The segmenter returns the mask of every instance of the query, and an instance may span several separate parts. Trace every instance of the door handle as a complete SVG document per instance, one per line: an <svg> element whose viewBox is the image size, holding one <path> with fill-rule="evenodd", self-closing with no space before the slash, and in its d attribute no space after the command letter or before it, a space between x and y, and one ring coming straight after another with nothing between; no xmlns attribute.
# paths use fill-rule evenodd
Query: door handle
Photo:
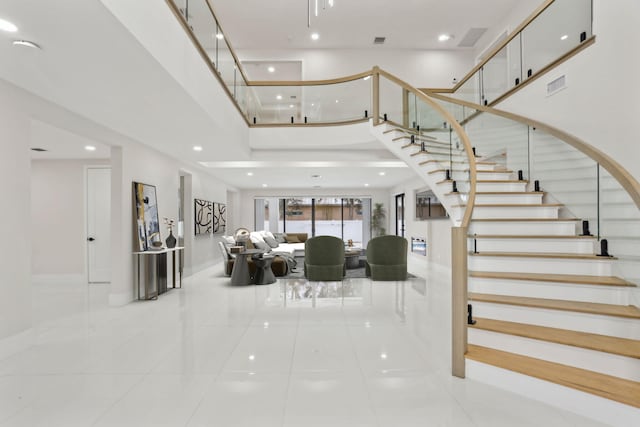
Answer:
<svg viewBox="0 0 640 427"><path fill-rule="evenodd" d="M90 237L86 239L88 240L87 241L91 242L95 241L95 238L94 237Z"/></svg>

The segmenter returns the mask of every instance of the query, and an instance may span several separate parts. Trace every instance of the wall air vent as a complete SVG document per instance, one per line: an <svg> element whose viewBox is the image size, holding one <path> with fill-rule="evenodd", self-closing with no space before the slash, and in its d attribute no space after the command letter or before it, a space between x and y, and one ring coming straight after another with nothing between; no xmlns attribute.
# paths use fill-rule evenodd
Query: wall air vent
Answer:
<svg viewBox="0 0 640 427"><path fill-rule="evenodd" d="M563 75L547 83L547 96L550 96L565 88L566 88L566 77L567 76Z"/></svg>
<svg viewBox="0 0 640 427"><path fill-rule="evenodd" d="M40 152L44 152L48 151L48 150L41 148L31 148L32 151Z"/></svg>
<svg viewBox="0 0 640 427"><path fill-rule="evenodd" d="M381 37L379 36L374 38L374 44L384 44L386 39L386 37Z"/></svg>
<svg viewBox="0 0 640 427"><path fill-rule="evenodd" d="M470 28L467 32L463 37L457 46L460 47L474 47L477 42L487 30L487 28Z"/></svg>

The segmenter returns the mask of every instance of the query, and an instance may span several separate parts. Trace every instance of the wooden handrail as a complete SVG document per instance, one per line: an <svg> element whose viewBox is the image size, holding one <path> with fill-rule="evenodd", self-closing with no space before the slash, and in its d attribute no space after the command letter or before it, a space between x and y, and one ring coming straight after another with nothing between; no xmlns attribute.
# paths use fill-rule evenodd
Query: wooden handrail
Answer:
<svg viewBox="0 0 640 427"><path fill-rule="evenodd" d="M311 86L328 85L344 83L357 80L362 79L368 76L372 76L374 72L374 69L367 71L344 77L336 78L332 79L318 80L290 81L277 81L273 80L265 81L248 81L247 86Z"/></svg>
<svg viewBox="0 0 640 427"><path fill-rule="evenodd" d="M573 147L587 156L600 165L612 175L627 192L631 197L638 208L640 209L640 184L625 168L612 158L603 152L577 137L557 128L542 122L513 113L487 106L484 106L470 102L449 97L439 94L429 92L429 96L440 100L475 109L475 110L500 116L541 130L551 135ZM477 113L475 117L480 116ZM470 116L469 120L473 120Z"/></svg>

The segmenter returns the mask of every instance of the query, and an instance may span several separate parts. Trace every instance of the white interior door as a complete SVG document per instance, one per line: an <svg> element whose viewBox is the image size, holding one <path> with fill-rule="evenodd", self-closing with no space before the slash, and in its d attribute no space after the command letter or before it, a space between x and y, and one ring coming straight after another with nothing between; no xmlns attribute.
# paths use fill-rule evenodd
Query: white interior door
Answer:
<svg viewBox="0 0 640 427"><path fill-rule="evenodd" d="M87 168L87 243L88 277L89 283L106 283L111 281L110 236L110 192L111 168Z"/></svg>

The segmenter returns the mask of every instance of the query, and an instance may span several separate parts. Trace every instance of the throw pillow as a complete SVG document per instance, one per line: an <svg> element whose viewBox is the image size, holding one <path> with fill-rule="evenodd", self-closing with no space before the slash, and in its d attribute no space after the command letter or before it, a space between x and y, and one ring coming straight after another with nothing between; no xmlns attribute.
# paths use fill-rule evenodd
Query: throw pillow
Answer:
<svg viewBox="0 0 640 427"><path fill-rule="evenodd" d="M279 244L274 238L267 236L265 236L264 239L267 244L272 248L276 248L280 245Z"/></svg>
<svg viewBox="0 0 640 427"><path fill-rule="evenodd" d="M271 248L266 242L262 241L256 241L252 243L254 245L256 249L258 249L262 250L266 252L270 252L271 250Z"/></svg>
<svg viewBox="0 0 640 427"><path fill-rule="evenodd" d="M223 240L228 244L235 245L235 240L233 236L222 236Z"/></svg>
<svg viewBox="0 0 640 427"><path fill-rule="evenodd" d="M287 235L285 236L287 243L301 243L298 237L299 236L293 235Z"/></svg>
<svg viewBox="0 0 640 427"><path fill-rule="evenodd" d="M284 233L274 233L274 239L279 243L287 243Z"/></svg>

